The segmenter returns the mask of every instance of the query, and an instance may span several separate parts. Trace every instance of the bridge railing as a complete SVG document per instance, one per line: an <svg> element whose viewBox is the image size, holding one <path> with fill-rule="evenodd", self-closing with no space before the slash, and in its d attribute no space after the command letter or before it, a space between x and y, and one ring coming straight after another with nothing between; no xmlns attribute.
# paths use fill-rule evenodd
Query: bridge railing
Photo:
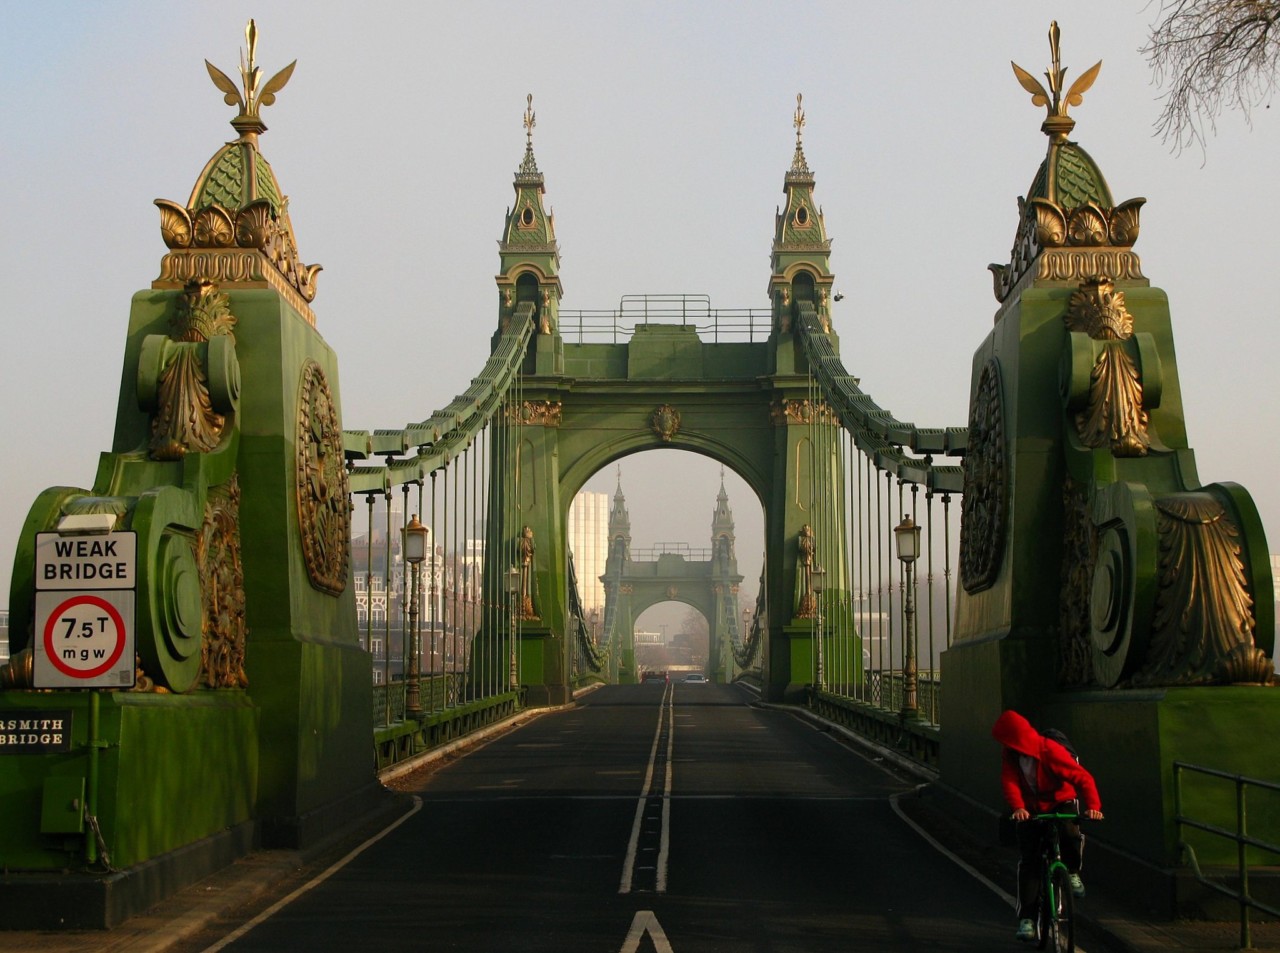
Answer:
<svg viewBox="0 0 1280 953"><path fill-rule="evenodd" d="M795 326L809 369L809 398L789 411L809 424L811 499L835 501L813 514L810 575L797 594L800 618L811 618L816 638L812 677L816 695L827 694L897 716L899 723L934 727L941 723L939 656L950 645L959 531L963 470L959 463L938 463L936 457L962 458L969 444L967 427L925 429L899 420L876 404L845 369L813 306L802 302ZM905 559L902 537L915 540L915 557ZM834 540L843 540L846 552L833 552Z"/></svg>
<svg viewBox="0 0 1280 953"><path fill-rule="evenodd" d="M710 343L763 342L769 337L773 312L769 309L732 309L712 308L708 295L674 293L623 296L618 308L610 310L560 310L558 314L560 335L569 344L619 344L628 341L638 326L653 324L689 326L696 328L700 339Z"/></svg>
<svg viewBox="0 0 1280 953"><path fill-rule="evenodd" d="M709 561L713 558L714 550L709 547L695 548L686 543L676 542L657 542L648 548L631 548L631 558L633 562L640 561L657 561L660 556L667 555L674 555L679 556L690 562L697 561Z"/></svg>
<svg viewBox="0 0 1280 953"><path fill-rule="evenodd" d="M520 477L514 461L522 419L522 365L534 328L532 304L524 303L501 332L487 363L465 392L425 420L393 429L343 433L353 507L366 510L365 531L352 545L362 643L375 659L374 742L380 764L384 766L512 712L521 704L518 640L532 577L519 546L520 533L511 512L489 513L494 487L500 500L518 499ZM476 525L501 526L490 538L505 540L502 546L488 545L471 534Z"/></svg>
<svg viewBox="0 0 1280 953"><path fill-rule="evenodd" d="M1250 885L1251 854L1271 870L1280 856L1280 844L1258 838L1249 828L1249 790L1270 795L1269 814L1274 818L1280 784L1224 772L1203 766L1174 761L1175 819L1178 829L1178 846L1186 857L1197 880L1208 889L1232 899L1239 905L1240 949L1251 949L1251 911L1256 910L1270 917L1280 917L1280 909L1261 902L1252 895ZM1202 870L1195 847L1189 842L1188 831L1196 831L1230 843L1236 856L1234 888L1211 878ZM1188 793L1188 776L1209 780L1207 785L1197 785L1198 790ZM1225 813L1232 816L1231 828L1215 822L1223 817L1222 805L1232 803ZM1188 813L1187 801L1198 797L1197 817ZM1226 796L1220 790L1215 798L1209 788L1216 780L1218 788L1227 787ZM1218 811L1208 807L1212 803L1218 804Z"/></svg>

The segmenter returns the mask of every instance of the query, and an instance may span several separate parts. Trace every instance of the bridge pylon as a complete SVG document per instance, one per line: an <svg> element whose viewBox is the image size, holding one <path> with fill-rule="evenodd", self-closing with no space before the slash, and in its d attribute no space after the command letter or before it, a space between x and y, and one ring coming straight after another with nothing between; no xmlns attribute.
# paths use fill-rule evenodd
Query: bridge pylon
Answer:
<svg viewBox="0 0 1280 953"><path fill-rule="evenodd" d="M289 79L292 64L262 84L254 61L256 29L250 22L243 89L211 65L213 81L240 110L232 123L239 137L218 150L201 173L185 205L157 199L166 251L156 281L132 298L112 450L103 454L92 488L57 487L43 492L31 507L16 553L10 601L12 663L3 672L0 719L58 722L66 731L56 745L7 756L0 797L12 810L0 841L9 879L0 895L0 919L9 927L102 927L112 925L257 846L311 845L379 797L370 756L370 658L358 643L349 561L350 523L336 358L318 332L311 306L319 266L300 261L284 194L257 141L266 128L259 115ZM118 679L106 686L81 666L84 690L67 689L64 636L36 573L36 547L52 539L56 550L116 537L130 539L133 614Z"/></svg>
<svg viewBox="0 0 1280 953"><path fill-rule="evenodd" d="M1172 869L1181 863L1173 763L1181 761L1280 782L1270 728L1280 716L1280 695L1261 688L1273 683L1275 612L1268 549L1256 507L1246 490L1233 483L1201 484L1187 436L1168 300L1144 275L1134 248L1143 198L1116 203L1094 159L1067 136L1075 122L1068 115L1097 72L1087 71L1064 96L1043 94L1048 152L1023 200L1010 264L992 267L999 306L994 325L973 358L955 640L944 656L942 780L979 800L992 801L994 763L990 727L1003 708L1019 709L1037 724L1066 730L1083 753L1101 788L1108 819L1105 836L1129 885L1152 885L1142 903L1167 910ZM1190 834L1201 864L1233 862L1235 846ZM1194 792L1200 807L1234 816L1234 787ZM1062 81L1054 25L1051 85ZM1024 88L1039 88L1036 79L1019 72Z"/></svg>
<svg viewBox="0 0 1280 953"><path fill-rule="evenodd" d="M566 522L570 500L597 471L626 455L653 449L683 449L706 456L734 470L751 487L765 514L765 631L754 662L768 699L800 700L818 675L820 617L810 611L809 570L823 568L827 582L825 605L848 607L850 587L841 494L843 455L829 407L816 391L797 334L802 321L816 322L834 350L839 345L830 325L830 246L802 146L803 111L796 107L796 152L784 179L785 207L776 215L766 328L734 324L704 303L693 307L688 296L676 296L674 308L638 299L639 313L615 314L607 328L593 329L583 313L567 318L560 306L562 291L553 219L543 206L544 180L532 148L532 104L526 112L527 148L514 180L516 202L507 214L500 246L498 332L528 313L536 326L511 412L520 423L511 476L491 497L490 512L504 515L490 522L485 548L510 553L517 532L531 539L528 605L517 630L520 676L530 702L559 703L570 698L571 652L566 584ZM717 653L732 627L709 609ZM624 678L635 674L625 646L615 650ZM800 540L807 525L816 548L803 561ZM740 338L720 340L721 320ZM729 674L728 658L716 660L715 671ZM859 659L860 651L845 646L843 656ZM502 598L493 587L486 599Z"/></svg>

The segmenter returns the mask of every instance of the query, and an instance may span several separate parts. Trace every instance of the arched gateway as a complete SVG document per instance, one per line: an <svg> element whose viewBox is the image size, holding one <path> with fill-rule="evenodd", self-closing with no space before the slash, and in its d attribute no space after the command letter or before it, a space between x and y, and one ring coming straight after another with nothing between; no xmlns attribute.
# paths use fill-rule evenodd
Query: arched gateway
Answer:
<svg viewBox="0 0 1280 953"><path fill-rule="evenodd" d="M733 648L738 639L739 588L743 578L738 572L734 520L722 480L712 520L709 549L704 554L666 544L658 548L645 560L632 553L629 515L619 478L608 523L608 556L604 576L605 604L604 627L611 658L610 675L622 682L634 681L639 674L635 654L635 622L647 609L665 602L680 602L701 613L709 625L706 670L714 682L733 678Z"/></svg>
<svg viewBox="0 0 1280 953"><path fill-rule="evenodd" d="M768 698L794 698L812 678L814 625L797 574L801 532L808 527L815 542L812 563L823 566L831 599L849 591L839 498L816 498L842 485L839 447L814 436L826 405L814 399L808 365L790 332L806 315L817 321L838 349L828 312L833 279L823 215L813 201L814 180L802 148L803 111L796 106L796 149L784 181L785 203L776 215L769 284L770 312L728 314L680 298L680 310L658 316L646 308L631 328L612 323L601 341L586 316L559 312L562 292L553 220L543 206L544 181L532 150L532 111L526 113L527 149L514 181L516 195L500 245L499 332L531 310L537 332L529 347L517 412L521 423L513 498L502 501L510 518L490 521L496 533L503 526L532 530L534 605L521 626L520 668L532 702L558 702L568 698L567 510L574 496L594 473L626 455L656 448L684 449L716 460L739 474L755 493L764 511L767 628L760 662ZM513 539L488 539L494 552L511 551Z"/></svg>

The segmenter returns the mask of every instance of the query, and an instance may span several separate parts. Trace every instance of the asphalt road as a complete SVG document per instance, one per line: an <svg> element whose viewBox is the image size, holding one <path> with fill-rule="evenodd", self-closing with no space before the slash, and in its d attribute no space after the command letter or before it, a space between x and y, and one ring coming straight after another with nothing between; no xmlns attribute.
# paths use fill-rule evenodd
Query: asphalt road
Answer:
<svg viewBox="0 0 1280 953"><path fill-rule="evenodd" d="M446 764L402 779L398 786L420 800L396 828L265 919L221 922L188 947L192 950L264 951L335 950L590 953L860 953L1017 949L1012 912L1006 903L923 840L895 811L892 799L915 785L834 736L787 712L751 705L752 697L736 686L647 684L603 688L583 698L576 708L543 716ZM302 883L281 885L280 896Z"/></svg>

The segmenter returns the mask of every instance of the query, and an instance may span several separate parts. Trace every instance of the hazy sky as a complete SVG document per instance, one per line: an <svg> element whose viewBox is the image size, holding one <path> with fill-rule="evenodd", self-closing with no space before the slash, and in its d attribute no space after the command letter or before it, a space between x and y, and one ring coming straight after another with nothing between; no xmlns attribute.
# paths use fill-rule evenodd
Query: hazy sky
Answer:
<svg viewBox="0 0 1280 953"><path fill-rule="evenodd" d="M246 19L257 18L259 63L268 76L297 58L293 79L263 116L270 129L260 142L286 193L303 261L323 264L314 305L320 330L339 356L345 427L387 428L422 419L466 387L483 363L496 319L497 244L523 149L525 94L534 94L536 155L556 218L565 308L613 308L624 293L705 292L717 307L766 307L773 218L793 149L795 94L804 92L806 151L833 248L843 362L882 406L924 427L965 424L971 360L997 309L986 264L1009 261L1017 206L1045 152L1042 113L1013 79L1010 59L1040 77L1049 62L1046 28L1057 17L1069 81L1101 58L1102 74L1077 109L1074 137L1101 165L1117 201L1146 196L1137 248L1148 278L1169 293L1190 440L1204 481L1235 480L1251 490L1274 537L1280 530L1280 443L1269 436L1280 402L1273 361L1280 344L1275 259L1280 129L1271 111L1224 118L1206 153L1173 154L1151 134L1159 96L1139 50L1157 7L1142 0L768 3L451 3L198 2L30 3L1 3L0 89L8 130L0 146L7 199L0 249L0 299L7 345L0 547L11 554L29 505L46 485L92 485L98 453L110 447L131 294L150 286L164 252L153 198L185 202L204 163L234 132L202 59L235 76ZM685 478L666 456L622 462L636 545L671 539L706 545L720 468L706 459ZM731 475L742 572L758 575L760 509ZM590 485L612 491L613 468Z"/></svg>

